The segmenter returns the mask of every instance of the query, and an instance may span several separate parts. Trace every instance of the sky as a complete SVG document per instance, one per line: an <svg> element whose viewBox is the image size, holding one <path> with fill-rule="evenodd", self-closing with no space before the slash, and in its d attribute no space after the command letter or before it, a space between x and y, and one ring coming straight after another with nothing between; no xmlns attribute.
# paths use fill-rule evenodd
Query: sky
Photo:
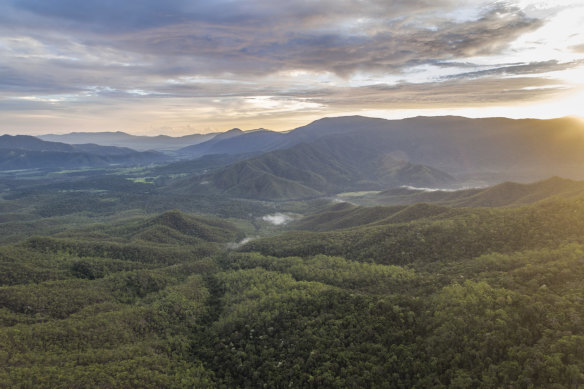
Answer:
<svg viewBox="0 0 584 389"><path fill-rule="evenodd" d="M472 117L550 118L571 115L584 117L584 0L532 0L487 1L471 0L147 0L0 0L0 133L41 134L80 131L121 131L144 135L178 135L224 131L231 128L289 130L326 116L360 115L395 119L414 116L457 115Z"/></svg>

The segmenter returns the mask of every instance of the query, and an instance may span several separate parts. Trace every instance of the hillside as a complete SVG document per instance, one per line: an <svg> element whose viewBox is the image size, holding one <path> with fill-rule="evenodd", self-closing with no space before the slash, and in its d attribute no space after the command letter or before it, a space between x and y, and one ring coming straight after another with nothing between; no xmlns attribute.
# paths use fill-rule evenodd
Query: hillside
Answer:
<svg viewBox="0 0 584 389"><path fill-rule="evenodd" d="M329 231L359 226L384 225L396 223L404 223L424 219L441 219L455 216L464 212L447 207L422 203L410 205L390 206L376 206L368 207L358 206L347 203L337 203L322 211L305 217L291 224L290 228L298 230L323 231Z"/></svg>
<svg viewBox="0 0 584 389"><path fill-rule="evenodd" d="M297 256L323 254L332 255L342 255L354 260L367 261L371 258L380 258L384 264L411 264L424 265L423 261L436 261L468 258L488 253L495 246L498 253L555 246L560 242L583 242L581 234L584 224L578 217L584 210L584 196L572 200L552 199L524 207L505 209L470 208L452 209L437 206L417 205L401 208L391 207L387 210L360 208L326 212L301 221L300 228L324 231L325 232L293 231L287 232L275 238L262 238L248 243L242 250L260 252L266 255L281 256Z"/></svg>
<svg viewBox="0 0 584 389"><path fill-rule="evenodd" d="M483 199L493 205L529 201L555 192L567 194L520 207L451 207L435 204L364 207L344 203L310 202L226 201L222 196L172 192L167 186L129 179L125 168L114 173L72 176L62 183L43 175L38 185L1 193L0 214L0 344L8 351L1 355L0 387L107 387L284 387L292 382L299 387L429 387L523 387L568 387L584 383L581 324L584 265L584 201L577 182L556 178L528 185L508 183L486 190ZM288 148L294 157L303 156L300 172L317 162L340 175L353 172L341 163L348 150L333 144L324 159L321 149ZM283 227L259 228L267 215L292 209L303 209L306 217ZM231 157L223 155L191 166L200 170ZM364 166L376 165L368 156L346 156ZM203 211L221 215L229 221L199 215ZM269 169L271 159L255 168ZM192 213L171 209L189 207Z"/></svg>
<svg viewBox="0 0 584 389"><path fill-rule="evenodd" d="M91 236L94 241L110 240L136 244L142 243L152 243L178 246L200 244L204 242L225 243L236 241L243 238L240 231L230 223L219 219L189 214L176 210L170 210L158 215L134 221L125 221L116 225L91 227L74 232L69 232L55 235L56 237L69 239L84 236Z"/></svg>
<svg viewBox="0 0 584 389"><path fill-rule="evenodd" d="M353 197L352 200L364 204L384 204L388 205L407 204L422 202L433 203L459 207L469 206L476 207L499 207L518 206L533 203L554 196L567 198L574 197L584 194L584 181L576 181L557 177L553 177L548 179L528 184L510 182L506 182L490 187L484 188L453 191L428 190L411 188L401 188L391 189L372 195L366 195L361 198Z"/></svg>
<svg viewBox="0 0 584 389"><path fill-rule="evenodd" d="M273 151L235 163L210 174L190 180L189 186L194 191L217 190L221 193L231 196L239 197L276 200L315 197L348 190L377 189L390 186L415 185L449 186L456 181L447 174L427 166L415 165L394 159L387 155L382 147L374 146L367 142L363 142L357 137L342 137L300 144L288 149Z"/></svg>

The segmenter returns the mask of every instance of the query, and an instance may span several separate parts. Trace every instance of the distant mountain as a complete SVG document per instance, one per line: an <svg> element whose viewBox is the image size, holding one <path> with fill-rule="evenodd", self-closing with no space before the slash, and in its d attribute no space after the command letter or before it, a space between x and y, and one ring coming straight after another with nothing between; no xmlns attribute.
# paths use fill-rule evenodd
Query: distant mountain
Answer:
<svg viewBox="0 0 584 389"><path fill-rule="evenodd" d="M269 131L261 131L240 133L228 139L216 139L179 150L180 154L196 157L211 154L259 153L290 148L304 142L325 141L341 136L366 139L370 143L384 148L393 158L417 164L426 165L471 181L492 184L507 180L527 182L555 175L584 180L584 170L580 169L584 161L584 124L579 120L568 118L545 120L527 119L517 120L501 118L472 119L452 116L440 117L418 117L400 120L389 120L352 116L346 117L324 118L286 133L276 133Z"/></svg>
<svg viewBox="0 0 584 389"><path fill-rule="evenodd" d="M452 174L489 183L495 183L507 180L531 181L557 175L579 179L584 177L584 171L580 168L584 162L584 123L576 119L566 118L547 120L524 119L516 120L501 118L471 119L459 117L418 117L400 120L386 120L361 117L324 118L292 132L308 133L326 139L339 133L354 134L367 139L372 143L383 145L394 157L418 164L428 165Z"/></svg>
<svg viewBox="0 0 584 389"><path fill-rule="evenodd" d="M302 143L288 149L273 151L232 164L213 173L193 178L181 184L186 186L187 190L197 192L217 191L223 194L236 197L277 200L316 197L348 190L362 190L404 185L429 185L445 187L453 184L455 180L450 175L427 166L417 165L394 159L385 152L384 148L370 143L359 137L340 136L333 139L321 140L310 143Z"/></svg>
<svg viewBox="0 0 584 389"><path fill-rule="evenodd" d="M127 148L122 148L110 146L100 146L92 144L76 145L44 141L35 137L22 135L18 136L2 135L0 139L0 170L32 169L30 168L55 169L89 167L105 167L113 165L141 165L168 161L169 157L157 152L140 152Z"/></svg>
<svg viewBox="0 0 584 389"><path fill-rule="evenodd" d="M238 129L234 129L222 134L221 134L210 140L199 144L183 148L177 151L178 154L195 158L206 155L215 154L230 154L253 153L260 153L282 148L283 140L287 138L286 134L262 129L253 131L245 132Z"/></svg>
<svg viewBox="0 0 584 389"><path fill-rule="evenodd" d="M201 144L186 147L177 151L179 154L192 157L198 157L211 154L227 154L260 153L289 148L304 142L311 142L329 135L335 135L353 132L361 128L382 128L387 125L387 120L367 118L358 116L353 117L333 118L324 118L285 133L261 129L252 131L233 133L236 129L229 131Z"/></svg>
<svg viewBox="0 0 584 389"><path fill-rule="evenodd" d="M32 151L74 152L76 151L75 147L67 144L56 142L46 142L36 137L24 135L2 135L0 138L0 149L4 150L8 149L12 149Z"/></svg>
<svg viewBox="0 0 584 389"><path fill-rule="evenodd" d="M50 134L38 136L38 138L46 141L59 142L70 144L83 144L90 143L105 146L119 146L128 147L138 151L155 150L176 150L185 147L185 145L192 145L204 142L211 139L218 134L214 133L210 134L195 134L178 137L173 137L164 135L152 136L138 136L117 131L119 132L75 132L61 135L55 134Z"/></svg>
<svg viewBox="0 0 584 389"><path fill-rule="evenodd" d="M430 191L412 188L400 188L392 189L373 195L368 195L366 199L368 203L384 204L388 205L409 204L422 202L439 204L458 207L496 207L519 206L534 203L553 196L567 198L584 195L584 181L575 181L558 177L527 184L507 182L486 188L455 191Z"/></svg>

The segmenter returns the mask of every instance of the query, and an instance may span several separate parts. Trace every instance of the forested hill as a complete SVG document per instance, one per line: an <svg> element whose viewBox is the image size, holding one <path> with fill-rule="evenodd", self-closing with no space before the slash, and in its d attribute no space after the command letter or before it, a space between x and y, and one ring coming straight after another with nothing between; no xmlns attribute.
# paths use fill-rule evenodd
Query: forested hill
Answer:
<svg viewBox="0 0 584 389"><path fill-rule="evenodd" d="M514 120L501 118L473 119L458 117L420 117L401 120L386 120L361 117L339 117L322 119L284 134L265 131L226 133L207 142L186 148L184 153L194 156L218 153L235 156L248 153L236 163L202 176L179 182L175 187L180 192L214 194L252 199L279 200L303 199L329 195L346 191L389 190L372 201L389 204L423 201L442 201L446 204L468 206L486 204L491 197L493 205L531 200L521 198L521 188L495 188L493 193L483 193L474 198L475 192L448 194L413 194L390 191L401 185L437 189L501 183L506 180L533 181L555 175L580 179L584 177L580 167L584 162L584 157L580 150L584 148L584 130L580 122L569 118L549 120ZM533 201L545 197L545 188L541 195L533 197ZM504 192L518 192L505 199ZM552 184L546 193L553 191Z"/></svg>
<svg viewBox="0 0 584 389"><path fill-rule="evenodd" d="M374 145L367 141L363 142L360 137L350 136L300 144L288 149L273 151L232 164L211 174L200 176L178 185L180 190L188 188L194 192L204 192L208 189L214 189L225 195L248 198L278 200L316 197L351 190L377 189L403 185L437 186L446 187L455 183L455 179L449 175L428 166L416 165L396 159L387 154L383 145Z"/></svg>
<svg viewBox="0 0 584 389"><path fill-rule="evenodd" d="M489 187L473 189L453 191L429 190L404 187L391 189L373 194L366 194L360 199L353 197L353 201L359 201L366 203L384 204L388 205L409 204L420 202L433 203L458 207L503 207L530 204L554 196L568 198L584 195L584 181L576 181L558 177L553 177L548 179L528 184L511 182L506 182Z"/></svg>
<svg viewBox="0 0 584 389"><path fill-rule="evenodd" d="M310 217L300 222L299 228L325 231L327 232L289 231L277 237L257 239L243 246L245 251L258 251L267 255L286 256L326 254L331 255L341 255L354 260L367 261L374 258L386 264L407 264L448 259L452 260L470 258L491 252L495 246L497 252L508 252L546 247L555 247L562 242L583 242L584 224L584 196L571 200L551 199L529 206L506 209L466 208L456 209L420 204L407 207L373 208L334 208L322 214ZM361 223L350 223L358 219Z"/></svg>
<svg viewBox="0 0 584 389"><path fill-rule="evenodd" d="M387 206L358 206L347 203L337 203L320 212L305 217L293 223L290 227L299 230L326 231L352 227L361 227L369 225L383 225L410 222L420 219L442 219L464 214L466 211L438 205L434 205L422 203L418 203L411 205Z"/></svg>
<svg viewBox="0 0 584 389"><path fill-rule="evenodd" d="M186 214L177 210L170 210L158 215L143 219L125 222L114 225L102 225L85 229L80 231L60 234L56 237L71 238L89 236L94 237L98 240L122 240L128 242L149 242L172 245L192 245L204 242L227 243L243 239L242 233L230 223L219 219Z"/></svg>
<svg viewBox="0 0 584 389"><path fill-rule="evenodd" d="M109 387L319 387L464 387L576 387L584 385L584 309L580 298L584 293L584 198L576 197L564 199L556 198L517 208L453 208L427 204L370 208L339 204L303 219L297 226L306 230L285 232L250 241L239 250L228 250L227 243L239 242L245 234L229 222L173 210L156 215L140 216L70 228L56 234L32 237L0 248L0 387Z"/></svg>

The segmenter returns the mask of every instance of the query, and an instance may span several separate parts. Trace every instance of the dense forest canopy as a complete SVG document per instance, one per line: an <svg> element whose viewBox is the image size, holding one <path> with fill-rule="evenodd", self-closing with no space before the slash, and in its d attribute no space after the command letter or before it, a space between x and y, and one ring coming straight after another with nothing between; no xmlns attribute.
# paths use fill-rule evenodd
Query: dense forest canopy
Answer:
<svg viewBox="0 0 584 389"><path fill-rule="evenodd" d="M451 387L577 387L584 384L583 282L584 270L584 197L551 198L529 205L507 208L451 208L439 205L359 207L346 204L312 204L302 210L312 215L291 223L280 233L256 216L223 220L175 210L142 216L123 204L125 196L155 203L156 196L131 183L101 209L88 201L76 208L65 200L63 213L55 205L64 197L31 191L24 197L4 197L2 228L11 229L0 248L0 386L5 387ZM232 207L259 215L273 211L268 205L229 200ZM235 243L262 232L268 235L239 246ZM293 202L278 206L299 212L300 206Z"/></svg>

